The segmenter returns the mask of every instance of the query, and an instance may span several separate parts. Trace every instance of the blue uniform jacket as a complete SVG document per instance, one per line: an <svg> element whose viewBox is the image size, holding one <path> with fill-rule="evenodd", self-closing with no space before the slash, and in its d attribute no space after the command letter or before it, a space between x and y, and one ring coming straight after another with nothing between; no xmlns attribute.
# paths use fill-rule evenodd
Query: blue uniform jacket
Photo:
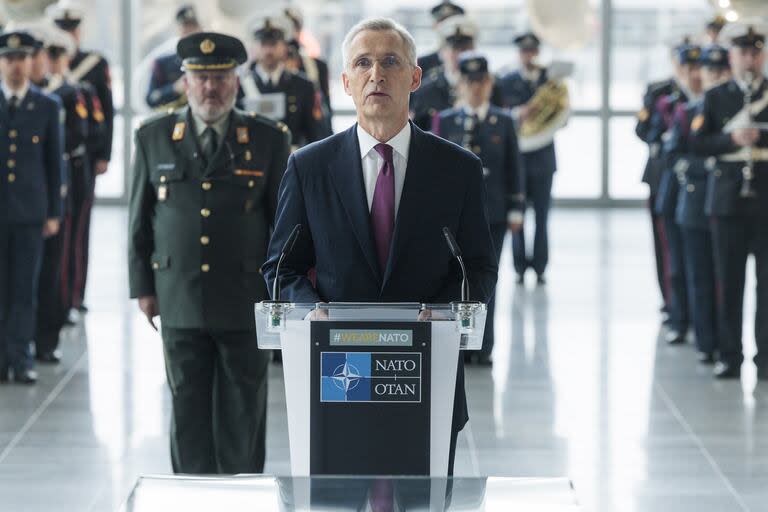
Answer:
<svg viewBox="0 0 768 512"><path fill-rule="evenodd" d="M513 109L526 103L535 95L537 89L548 81L547 71L543 68L537 81L531 82L524 78L519 70L508 73L498 78L497 83L501 104L504 108ZM530 167L527 172L547 172L554 173L557 167L554 142L537 150L529 152L523 154L525 164Z"/></svg>
<svg viewBox="0 0 768 512"><path fill-rule="evenodd" d="M171 103L179 99L180 95L173 88L175 82L182 76L181 63L177 55L174 53L159 57L154 61L148 90L146 98L147 104L153 108L158 108Z"/></svg>
<svg viewBox="0 0 768 512"><path fill-rule="evenodd" d="M491 224L506 223L508 213L512 211L523 212L525 204L523 167L518 147L514 120L507 112L491 105L485 118L475 126L472 118L464 108L456 108L443 111L438 114L433 125L433 133L461 146L477 155L482 160L485 179L488 217Z"/></svg>
<svg viewBox="0 0 768 512"><path fill-rule="evenodd" d="M29 90L18 106L14 118L10 119L7 100L0 90L0 222L15 224L39 224L50 218L59 218L62 214L62 184L66 182L63 161L63 112L58 99L45 94L31 84Z"/></svg>

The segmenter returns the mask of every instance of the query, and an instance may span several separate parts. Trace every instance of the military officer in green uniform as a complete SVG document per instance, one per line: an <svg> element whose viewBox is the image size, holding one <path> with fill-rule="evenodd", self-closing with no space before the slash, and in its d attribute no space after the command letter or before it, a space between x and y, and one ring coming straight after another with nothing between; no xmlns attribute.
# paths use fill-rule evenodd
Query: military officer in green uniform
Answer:
<svg viewBox="0 0 768 512"><path fill-rule="evenodd" d="M221 34L204 32L181 38L176 49L185 71L184 84L189 106L151 119L136 131L135 160L130 193L129 248L130 293L154 327L154 316L160 316L167 376L172 395L171 456L175 473L255 473L264 470L268 353L257 349L253 304L268 297L259 269L265 258L277 200L278 187L290 152L290 133L286 125L255 115L248 115L234 108L239 82L234 68L246 61L246 50L238 39Z"/></svg>

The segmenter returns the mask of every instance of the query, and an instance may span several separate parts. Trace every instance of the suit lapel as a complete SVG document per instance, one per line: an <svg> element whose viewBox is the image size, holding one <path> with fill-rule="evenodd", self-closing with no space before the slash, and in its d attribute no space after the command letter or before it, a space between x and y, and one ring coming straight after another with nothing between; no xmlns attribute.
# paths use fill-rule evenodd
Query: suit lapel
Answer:
<svg viewBox="0 0 768 512"><path fill-rule="evenodd" d="M365 257L371 270L378 280L381 281L381 274L375 254L375 245L370 224L370 213L368 209L366 190L365 190L358 138L356 131L357 126L355 123L346 133L336 157L330 164L330 173L334 185L338 193L341 204L346 212Z"/></svg>
<svg viewBox="0 0 768 512"><path fill-rule="evenodd" d="M426 160L428 156L422 147L426 135L411 122L411 137L408 153L408 160L400 202L396 217L396 222L388 262L383 281L383 286L385 286L397 262L398 258L405 249L407 243L417 226L414 220L419 218L423 203L421 202L429 190L430 182L428 170L430 166Z"/></svg>
<svg viewBox="0 0 768 512"><path fill-rule="evenodd" d="M2 90L0 88L0 126L9 124L8 103Z"/></svg>

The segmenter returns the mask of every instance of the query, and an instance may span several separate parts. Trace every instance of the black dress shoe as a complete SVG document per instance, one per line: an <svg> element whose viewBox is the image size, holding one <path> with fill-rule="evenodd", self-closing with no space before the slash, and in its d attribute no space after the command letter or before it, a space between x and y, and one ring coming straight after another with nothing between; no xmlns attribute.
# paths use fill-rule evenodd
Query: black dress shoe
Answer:
<svg viewBox="0 0 768 512"><path fill-rule="evenodd" d="M713 353L704 351L699 351L697 355L698 361L703 364L710 365L710 364L714 364L715 360Z"/></svg>
<svg viewBox="0 0 768 512"><path fill-rule="evenodd" d="M0 369L0 383L7 383L9 380L9 370L7 367L5 368Z"/></svg>
<svg viewBox="0 0 768 512"><path fill-rule="evenodd" d="M741 374L741 366L720 361L715 364L713 372L715 379L736 379L740 378Z"/></svg>
<svg viewBox="0 0 768 512"><path fill-rule="evenodd" d="M492 358L490 355L484 354L480 354L477 356L476 363L477 365L483 367L492 367L493 363Z"/></svg>
<svg viewBox="0 0 768 512"><path fill-rule="evenodd" d="M89 309L85 304L81 304L77 309L80 313L88 313Z"/></svg>
<svg viewBox="0 0 768 512"><path fill-rule="evenodd" d="M272 361L274 363L280 365L282 365L282 351L280 350L273 350Z"/></svg>
<svg viewBox="0 0 768 512"><path fill-rule="evenodd" d="M61 363L61 357L62 355L60 350L54 350L54 351L38 353L35 357L37 361L43 364L48 364L53 365Z"/></svg>
<svg viewBox="0 0 768 512"><path fill-rule="evenodd" d="M22 370L24 371L14 372L13 381L19 384L31 385L36 383L38 378L37 372L33 370Z"/></svg>
<svg viewBox="0 0 768 512"><path fill-rule="evenodd" d="M524 273L518 273L515 282L516 284L520 285L524 284Z"/></svg>
<svg viewBox="0 0 768 512"><path fill-rule="evenodd" d="M543 274L538 274L537 277L537 284L540 285L545 285L546 283L546 279Z"/></svg>
<svg viewBox="0 0 768 512"><path fill-rule="evenodd" d="M665 342L669 345L677 345L685 343L685 332L681 332L676 330L669 330L664 336Z"/></svg>
<svg viewBox="0 0 768 512"><path fill-rule="evenodd" d="M757 372L757 376L758 380L764 381L768 381L768 367L758 367Z"/></svg>

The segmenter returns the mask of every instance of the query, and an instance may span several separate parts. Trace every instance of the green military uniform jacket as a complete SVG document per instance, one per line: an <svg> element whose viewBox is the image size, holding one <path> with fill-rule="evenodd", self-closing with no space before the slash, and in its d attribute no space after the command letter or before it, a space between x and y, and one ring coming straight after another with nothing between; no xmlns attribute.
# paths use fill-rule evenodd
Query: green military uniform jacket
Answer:
<svg viewBox="0 0 768 512"><path fill-rule="evenodd" d="M130 193L129 238L129 280L131 297L157 296L163 326L177 328L254 329L254 303L269 297L259 269L265 258L277 203L277 193L290 150L290 132L285 125L235 110L230 115L228 130L211 161L207 163L199 142L189 107L150 119L136 131L135 157Z"/></svg>

